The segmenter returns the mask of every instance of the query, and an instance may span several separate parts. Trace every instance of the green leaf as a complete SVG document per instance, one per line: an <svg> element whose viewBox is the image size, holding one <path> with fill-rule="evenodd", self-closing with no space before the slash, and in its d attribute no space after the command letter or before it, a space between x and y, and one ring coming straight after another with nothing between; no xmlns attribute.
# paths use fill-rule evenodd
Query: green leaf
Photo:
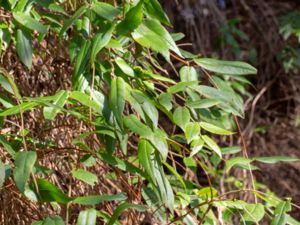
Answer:
<svg viewBox="0 0 300 225"><path fill-rule="evenodd" d="M138 148L138 155L139 161L142 165L144 167L145 171L149 177L150 177L152 182L154 183L156 179L155 178L154 173L153 171L155 170L153 160L155 160L155 151L153 147L147 140L142 139L139 141Z"/></svg>
<svg viewBox="0 0 300 225"><path fill-rule="evenodd" d="M118 66L122 71L124 73L132 77L134 77L134 71L127 63L127 62L120 57L117 57L115 60L115 61Z"/></svg>
<svg viewBox="0 0 300 225"><path fill-rule="evenodd" d="M137 205L128 203L124 203L120 205L115 209L115 210L108 223L108 225L112 225L115 224L115 223L120 215L121 215L124 210L129 209L134 209L140 212L143 212L147 209L142 205Z"/></svg>
<svg viewBox="0 0 300 225"><path fill-rule="evenodd" d="M236 158L232 158L226 161L226 171L229 172L231 168L237 165L237 166L241 166L246 167L244 168L250 167L250 163L254 160L242 157L234 157Z"/></svg>
<svg viewBox="0 0 300 225"><path fill-rule="evenodd" d="M72 176L77 179L82 181L92 186L94 186L95 183L98 183L98 177L93 173L86 171L82 169L78 169L76 170L72 170Z"/></svg>
<svg viewBox="0 0 300 225"><path fill-rule="evenodd" d="M121 170L135 174L138 174L142 176L143 177L145 177L145 175L142 170L141 170L134 165L126 161L120 159L111 155L112 154L97 154L98 157L103 161L104 161L110 165L120 169Z"/></svg>
<svg viewBox="0 0 300 225"><path fill-rule="evenodd" d="M0 76L0 84L2 87L4 89L11 94L14 95L13 89L12 88L7 78L1 75Z"/></svg>
<svg viewBox="0 0 300 225"><path fill-rule="evenodd" d="M199 138L200 132L200 127L199 123L194 122L190 122L186 124L185 129L185 136L188 144L192 141L198 138Z"/></svg>
<svg viewBox="0 0 300 225"><path fill-rule="evenodd" d="M37 221L32 224L33 225L65 225L64 221L63 220L60 216L50 216L52 217L47 217L45 220L41 221Z"/></svg>
<svg viewBox="0 0 300 225"><path fill-rule="evenodd" d="M271 223L271 225L285 225L287 222L287 212L291 211L291 205L290 200L286 200L288 201L283 201L278 204L275 209L274 213L274 217Z"/></svg>
<svg viewBox="0 0 300 225"><path fill-rule="evenodd" d="M183 180L181 175L179 174L178 173L171 165L166 162L162 162L168 169L179 181L184 189L186 189L186 186L184 180Z"/></svg>
<svg viewBox="0 0 300 225"><path fill-rule="evenodd" d="M202 150L202 149L204 145L204 140L200 138L193 140L191 144L192 152L190 153L190 157L194 156L195 155L201 150Z"/></svg>
<svg viewBox="0 0 300 225"><path fill-rule="evenodd" d="M2 144L4 148L12 157L14 159L16 155L16 152L13 148L8 141L6 141L4 137L0 135L0 144Z"/></svg>
<svg viewBox="0 0 300 225"><path fill-rule="evenodd" d="M37 158L36 152L31 151L27 151L25 152L18 152L16 156L15 162L15 166L13 174L16 185L21 192L24 192L25 188L25 186L29 178Z"/></svg>
<svg viewBox="0 0 300 225"><path fill-rule="evenodd" d="M25 32L20 29L18 29L16 35L16 47L17 53L22 63L29 69L31 69L32 63L32 46L31 35Z"/></svg>
<svg viewBox="0 0 300 225"><path fill-rule="evenodd" d="M28 110L30 110L39 105L39 103L35 102L26 102L19 105L15 106L14 106L10 108L8 108L8 109L1 112L0 111L0 116L6 116L13 115L21 113L20 111L24 112Z"/></svg>
<svg viewBox="0 0 300 225"><path fill-rule="evenodd" d="M3 163L0 159L0 187L1 189L7 177L7 172L8 172L10 167L8 166L7 168L7 165L3 164Z"/></svg>
<svg viewBox="0 0 300 225"><path fill-rule="evenodd" d="M180 74L180 79L182 82L197 81L198 81L198 76L197 72L194 67L187 66L183 66L180 70L179 72ZM195 85L195 82L194 83Z"/></svg>
<svg viewBox="0 0 300 225"><path fill-rule="evenodd" d="M94 110L99 113L102 110L103 106L98 104L99 103L95 101L90 99L90 96L82 92L78 91L73 91L71 92L69 97L76 100L82 104L83 105L93 109Z"/></svg>
<svg viewBox="0 0 300 225"><path fill-rule="evenodd" d="M154 102L147 97L143 92L135 90L134 89L131 93L134 98L140 105L142 109L145 114L152 122L154 127L157 127L158 123L158 118L159 116L157 108L155 106Z"/></svg>
<svg viewBox="0 0 300 225"><path fill-rule="evenodd" d="M234 61L226 61L208 58L201 58L199 59L194 59L195 63L196 63L203 68L209 71L211 71L217 73L228 75L239 75L256 74L257 72L256 68L244 62Z"/></svg>
<svg viewBox="0 0 300 225"><path fill-rule="evenodd" d="M117 9L111 5L103 2L94 2L91 7L92 10L99 16L110 21L113 21L117 15L118 16L120 14L120 10Z"/></svg>
<svg viewBox="0 0 300 225"><path fill-rule="evenodd" d="M94 63L96 56L103 48L107 46L111 39L113 31L114 31L115 25L113 24L108 26L104 28L104 30L97 34L95 36L93 39L92 51L91 52L91 63Z"/></svg>
<svg viewBox="0 0 300 225"><path fill-rule="evenodd" d="M215 188L211 187L206 187L202 188L196 192L198 196L203 197L201 198L207 199L211 198L216 197L218 192Z"/></svg>
<svg viewBox="0 0 300 225"><path fill-rule="evenodd" d="M137 5L133 7L126 13L125 18L124 20L120 22L117 26L117 31L119 35L123 35L131 32L135 29L141 24L143 17L143 4L144 0L140 0Z"/></svg>
<svg viewBox="0 0 300 225"><path fill-rule="evenodd" d="M122 193L118 193L120 194L112 195L100 195L86 196L78 197L72 202L75 203L83 205L94 205L99 204L106 201L123 201L127 199L127 198L126 194Z"/></svg>
<svg viewBox="0 0 300 225"><path fill-rule="evenodd" d="M86 6L83 6L79 8L73 15L73 16L64 22L64 26L61 29L59 35L60 37L63 36L63 35L73 24L78 18L86 12L87 8Z"/></svg>
<svg viewBox="0 0 300 225"><path fill-rule="evenodd" d="M133 39L141 45L145 47L150 48L154 51L161 53L168 61L169 59L169 50L173 51L180 56L181 56L180 50L178 48L176 44L169 33L168 32L158 21L151 19L145 19L142 23L132 34Z"/></svg>
<svg viewBox="0 0 300 225"><path fill-rule="evenodd" d="M172 95L169 93L161 93L163 94L159 95L158 100L161 105L169 111L173 108L172 101Z"/></svg>
<svg viewBox="0 0 300 225"><path fill-rule="evenodd" d="M66 204L74 199L67 196L59 189L53 184L48 181L49 180L43 179L37 179L37 182L39 193L40 198L42 202L52 202L56 201L57 203Z"/></svg>
<svg viewBox="0 0 300 225"><path fill-rule="evenodd" d="M38 32L43 34L47 33L48 29L48 26L43 25L40 23L35 19L30 16L30 15L19 12L15 12L14 11L13 16L16 20L18 22L29 29L38 31Z"/></svg>
<svg viewBox="0 0 300 225"><path fill-rule="evenodd" d="M203 85L198 85L191 88L207 98L217 100L220 102L217 106L222 109L226 112L231 113L235 115L243 117L244 113L243 106L243 104L239 104L241 99L236 97L235 93L227 90L221 90L211 87Z"/></svg>
<svg viewBox="0 0 300 225"><path fill-rule="evenodd" d="M165 160L167 159L168 151L168 144L164 136L163 136L157 132L152 136L144 137L146 138L151 141L151 142L155 148L159 151L164 161Z"/></svg>
<svg viewBox="0 0 300 225"><path fill-rule="evenodd" d="M185 130L186 125L190 122L190 113L188 109L184 107L179 107L174 111L173 115L173 119L174 123L180 127L181 129Z"/></svg>
<svg viewBox="0 0 300 225"><path fill-rule="evenodd" d="M109 102L110 107L113 112L120 127L122 127L122 123L123 119L122 118L125 105L125 94L126 89L125 88L125 84L124 80L120 77L117 77L117 78L111 81L110 91Z"/></svg>
<svg viewBox="0 0 300 225"><path fill-rule="evenodd" d="M223 156L225 154L233 154L237 153L241 151L241 147L239 146L229 146L231 147L226 147L221 149L222 151Z"/></svg>
<svg viewBox="0 0 300 225"><path fill-rule="evenodd" d="M172 86L167 89L167 91L168 93L173 94L179 92L185 91L187 87L195 85L195 81L182 81L184 82L180 82L175 85Z"/></svg>
<svg viewBox="0 0 300 225"><path fill-rule="evenodd" d="M294 157L284 156L273 156L269 157L257 157L253 158L253 160L265 163L272 164L279 162L291 162L298 161L299 159Z"/></svg>
<svg viewBox="0 0 300 225"><path fill-rule="evenodd" d="M46 107L44 107L43 112L45 119L49 120L53 120L56 116L58 112L59 114L60 108L63 108L63 106L64 106L68 97L68 92L63 90L61 90L55 95L55 99L53 103L54 106Z"/></svg>
<svg viewBox="0 0 300 225"><path fill-rule="evenodd" d="M72 77L73 88L78 90L82 90L84 82L87 82L85 77L83 75L84 72L87 68L88 63L90 59L91 46L91 42L88 40L84 42L84 43L80 50L76 59L76 63L74 69Z"/></svg>
<svg viewBox="0 0 300 225"><path fill-rule="evenodd" d="M219 100L211 99L200 99L202 100L192 101L188 101L184 104L188 107L196 109L204 109L212 107L219 104L220 102Z"/></svg>
<svg viewBox="0 0 300 225"><path fill-rule="evenodd" d="M222 158L222 154L221 150L215 141L206 135L203 135L202 138L207 145L221 158Z"/></svg>
<svg viewBox="0 0 300 225"><path fill-rule="evenodd" d="M97 210L93 209L86 209L88 210L81 211L79 215L78 220L76 224L77 225L95 225L96 223L97 214Z"/></svg>
<svg viewBox="0 0 300 225"><path fill-rule="evenodd" d="M0 67L0 73L2 73L5 77L7 79L8 83L5 83L10 85L11 89L10 89L7 87L2 87L4 88L12 94L15 95L16 98L21 102L22 102L22 98L17 87L15 82L14 81L13 76L8 73L4 68ZM1 84L2 85L3 85L2 81ZM10 92L11 91L13 92Z"/></svg>
<svg viewBox="0 0 300 225"><path fill-rule="evenodd" d="M145 1L144 5L147 12L150 15L166 25L171 25L168 17L161 6L159 2L160 1L154 0L145 0Z"/></svg>
<svg viewBox="0 0 300 225"><path fill-rule="evenodd" d="M259 204L246 204L243 206L244 214L243 212L242 216L245 221L249 221L257 223L264 217L265 213L264 206L262 204L258 203Z"/></svg>
<svg viewBox="0 0 300 225"><path fill-rule="evenodd" d="M124 118L124 123L127 128L131 130L137 134L146 138L152 137L153 135L153 133L150 128L145 125L139 121L137 117L134 115L130 115Z"/></svg>
<svg viewBox="0 0 300 225"><path fill-rule="evenodd" d="M209 123L204 122L200 122L200 126L205 130L215 134L224 135L230 135L234 134L233 132L225 130L226 129L221 128Z"/></svg>

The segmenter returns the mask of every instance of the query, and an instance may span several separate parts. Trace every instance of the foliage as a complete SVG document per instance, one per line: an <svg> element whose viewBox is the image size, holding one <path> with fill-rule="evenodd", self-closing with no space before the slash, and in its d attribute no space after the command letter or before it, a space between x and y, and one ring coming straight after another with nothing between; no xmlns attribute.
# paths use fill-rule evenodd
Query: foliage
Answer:
<svg viewBox="0 0 300 225"><path fill-rule="evenodd" d="M290 71L295 72L295 73L299 71L300 63L300 49L298 48L293 47L287 40L292 37L296 37L298 40L298 44L300 41L300 25L299 21L300 17L300 13L298 11L294 11L294 12L287 13L289 14L283 16L279 19L280 23L280 32L282 35L285 41L287 42L285 47L282 51L279 56L282 61L283 59L283 64L286 72Z"/></svg>
<svg viewBox="0 0 300 225"><path fill-rule="evenodd" d="M187 224L215 224L222 221L231 225L236 218L243 224L258 224L263 218L272 220L272 224L300 224L288 215L292 204L290 200L280 200L261 185L252 180L253 186L249 188L247 181L231 176L231 168L249 170L252 179L252 170L257 168L253 162L274 163L280 161L293 161L297 159L280 156L274 157L248 158L243 148L243 157L237 155L242 149L232 146L222 147L220 143L228 143L236 128L237 117L244 117L243 88L249 83L245 75L257 73L255 68L244 62L235 62L199 57L180 48L175 41L179 34L171 34L163 25L170 26L170 21L157 0L122 1L122 4L94 1L78 4L56 1L1 1L1 5L10 16L8 21L1 23L0 40L3 54L12 46L16 47L16 52L26 71L34 69L34 56L39 54L33 43L40 43L52 34L68 48L71 62L74 69L71 77L72 89L58 90L53 96L33 97L21 95L14 80L14 76L1 67L0 83L4 94L0 96L2 106L0 117L4 119L19 116L19 132L0 135L0 142L5 150L6 162L0 165L0 185L10 181L9 170L19 192L37 204L56 203L71 209L76 205L91 205L87 208L81 208L76 224L96 224L96 219L109 224L118 224L118 220L125 210L133 211L137 221L141 218L137 215L150 213L161 224L181 222ZM44 149L59 149L58 144L53 142L38 145L24 125L27 112L40 110L43 115L45 127L63 115L74 118L88 128L73 139L71 148L76 149L76 154L69 152L65 158L56 153L56 157L69 162L71 168L70 175L77 185L95 186L101 177L91 169L101 162L109 167L104 176L112 183L122 179L128 189L115 188L114 195L92 195L78 196L66 194L67 190L59 187L52 178L55 172L47 169L41 170ZM64 222L60 215L41 218L33 224L64 224L69 222L68 212ZM248 192L258 198L260 203L238 199L236 193ZM106 211L103 202L109 202L114 212ZM165 71L163 63L170 65L174 70Z"/></svg>

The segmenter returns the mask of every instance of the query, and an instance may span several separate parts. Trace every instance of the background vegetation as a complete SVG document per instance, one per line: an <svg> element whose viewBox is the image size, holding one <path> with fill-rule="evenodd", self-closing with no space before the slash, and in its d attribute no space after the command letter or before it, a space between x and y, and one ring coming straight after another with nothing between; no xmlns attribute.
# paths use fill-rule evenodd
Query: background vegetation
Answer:
<svg viewBox="0 0 300 225"><path fill-rule="evenodd" d="M297 139L299 120L299 48L299 16L297 2L225 1L206 1L184 0L180 2L151 0L129 1L69 1L1 0L0 5L0 91L0 152L1 156L0 169L0 224L277 224L299 224L299 196L296 178L299 174ZM269 166L278 162L286 162L277 166Z"/></svg>

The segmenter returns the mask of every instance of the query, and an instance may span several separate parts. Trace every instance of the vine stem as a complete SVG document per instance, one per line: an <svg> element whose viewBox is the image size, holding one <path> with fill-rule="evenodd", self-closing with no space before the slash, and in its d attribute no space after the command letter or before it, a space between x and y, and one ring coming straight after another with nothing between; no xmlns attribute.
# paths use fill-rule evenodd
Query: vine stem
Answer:
<svg viewBox="0 0 300 225"><path fill-rule="evenodd" d="M241 127L238 121L237 116L233 115L233 117L238 129L238 133L239 132L243 147L243 156L248 159L249 157L248 158L248 153L247 144L245 138L241 129ZM253 190L256 191L254 179L253 173L251 167L249 163L249 169L250 177L252 185ZM255 202L257 204L258 200L257 202L257 196L254 194L253 193Z"/></svg>

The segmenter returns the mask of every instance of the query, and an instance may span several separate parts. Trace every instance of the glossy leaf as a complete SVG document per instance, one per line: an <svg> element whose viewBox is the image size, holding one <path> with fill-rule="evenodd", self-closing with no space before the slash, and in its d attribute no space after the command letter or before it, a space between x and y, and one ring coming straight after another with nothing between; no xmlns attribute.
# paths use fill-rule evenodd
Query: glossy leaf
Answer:
<svg viewBox="0 0 300 225"><path fill-rule="evenodd" d="M106 47L111 39L113 31L115 27L114 23L113 25L106 26L104 30L94 36L93 41L91 55L91 62L94 63L96 58L96 55L105 47Z"/></svg>
<svg viewBox="0 0 300 225"><path fill-rule="evenodd" d="M200 151L201 151L204 145L204 140L200 138L198 139L196 139L192 141L191 146L192 152L190 153L190 157L194 156L195 155Z"/></svg>
<svg viewBox="0 0 300 225"><path fill-rule="evenodd" d="M62 36L75 22L78 18L86 12L87 8L86 6L83 6L79 8L74 14L74 15L64 22L64 26L62 27L60 31L59 36Z"/></svg>
<svg viewBox="0 0 300 225"><path fill-rule="evenodd" d="M79 215L76 225L94 225L96 224L97 212L95 209L86 209L88 210L81 211L79 214Z"/></svg>
<svg viewBox="0 0 300 225"><path fill-rule="evenodd" d="M99 104L98 103L98 102L91 100L89 95L85 94L85 93L78 91L71 91L69 97L76 100L81 103L81 104L90 108L91 108L97 112L100 112L102 110L103 106Z"/></svg>
<svg viewBox="0 0 300 225"><path fill-rule="evenodd" d="M45 179L37 179L37 183L39 192L39 194L41 201L46 202L51 202L56 201L57 203L66 204L74 199L67 196L59 189L53 184L47 180Z"/></svg>
<svg viewBox="0 0 300 225"><path fill-rule="evenodd" d="M159 97L158 99L159 103L169 111L173 108L172 101L172 95L168 93L162 93Z"/></svg>
<svg viewBox="0 0 300 225"><path fill-rule="evenodd" d="M219 100L211 99L200 99L202 100L192 101L188 101L184 104L188 107L196 109L203 109L212 107L219 104L220 102Z"/></svg>
<svg viewBox="0 0 300 225"><path fill-rule="evenodd" d="M138 120L138 119L135 115L131 115L124 118L124 123L126 127L134 132L139 135L144 137L148 138L153 136L151 129Z"/></svg>
<svg viewBox="0 0 300 225"><path fill-rule="evenodd" d="M127 199L127 198L126 194L122 193L118 193L120 194L112 195L98 195L86 196L78 197L72 202L75 203L83 205L94 205L99 204L106 201L122 201Z"/></svg>
<svg viewBox="0 0 300 225"><path fill-rule="evenodd" d="M260 221L261 221L265 214L264 206L263 205L258 203L259 204L246 204L243 206L244 214L243 212L242 217L245 221L249 221L257 223Z"/></svg>
<svg viewBox="0 0 300 225"><path fill-rule="evenodd" d="M144 0L140 0L137 5L136 5L133 7L126 13L125 18L125 19L118 24L117 29L118 34L123 35L133 31L135 29L141 24L143 17L143 4Z"/></svg>
<svg viewBox="0 0 300 225"><path fill-rule="evenodd" d="M226 129L221 128L209 123L204 122L200 122L200 126L205 130L215 134L224 135L230 135L234 134L233 132L225 130Z"/></svg>
<svg viewBox="0 0 300 225"><path fill-rule="evenodd" d="M181 56L181 54L179 50L168 31L157 21L152 19L147 19L142 22L142 23L132 34L132 36L136 42L145 47L150 48L155 51L160 53L165 56L166 59L169 59L169 50L173 51L180 56Z"/></svg>
<svg viewBox="0 0 300 225"><path fill-rule="evenodd" d="M234 157L236 158L232 158L226 161L226 171L229 172L231 168L237 165L240 166L249 167L251 162L254 160L242 157Z"/></svg>
<svg viewBox="0 0 300 225"><path fill-rule="evenodd" d="M149 177L150 177L152 182L154 183L156 179L155 180L154 171L155 170L153 160L155 160L155 155L154 153L155 151L153 147L147 140L142 139L139 141L138 148L138 154L139 162L141 163Z"/></svg>
<svg viewBox="0 0 300 225"><path fill-rule="evenodd" d="M256 74L257 72L256 68L244 62L234 61L226 61L208 58L201 58L199 59L194 59L195 62L200 66L205 69L209 71L227 75L239 75Z"/></svg>
<svg viewBox="0 0 300 225"><path fill-rule="evenodd" d="M41 221L37 221L33 223L31 224L33 225L65 225L64 221L63 220L60 216L50 216L52 217L47 217L45 220Z"/></svg>
<svg viewBox="0 0 300 225"><path fill-rule="evenodd" d="M18 28L16 35L16 47L17 53L20 59L25 66L29 69L31 69L32 63L32 43L30 34L27 33L19 29Z"/></svg>
<svg viewBox="0 0 300 225"><path fill-rule="evenodd" d="M117 78L111 81L110 92L110 96L109 101L110 107L112 110L117 121L122 128L122 117L125 105L125 84L124 80L120 77L117 77Z"/></svg>
<svg viewBox="0 0 300 225"><path fill-rule="evenodd" d="M207 135L203 135L202 138L204 141L211 149L212 150L221 158L222 158L222 153L220 148L215 141L208 136Z"/></svg>
<svg viewBox="0 0 300 225"><path fill-rule="evenodd" d="M120 205L119 205L115 210L108 223L108 225L113 225L124 210L129 209L134 209L140 212L143 212L147 209L142 205L137 205L128 203L124 203Z"/></svg>
<svg viewBox="0 0 300 225"><path fill-rule="evenodd" d="M0 143L4 148L9 155L13 158L15 158L15 157L17 153L10 144L4 137L0 135Z"/></svg>
<svg viewBox="0 0 300 225"><path fill-rule="evenodd" d="M65 104L68 97L68 92L64 91L59 91L56 95L53 104L55 106L51 107L53 106L48 107L44 107L43 113L45 118L45 119L52 120L56 117L57 113L59 113L60 109L58 108L63 108L63 107Z"/></svg>
<svg viewBox="0 0 300 225"><path fill-rule="evenodd" d="M6 116L20 114L18 113L24 112L28 110L30 110L39 105L39 103L33 102L26 102L19 105L15 106L14 106L5 110L1 112L0 111L0 116Z"/></svg>
<svg viewBox="0 0 300 225"><path fill-rule="evenodd" d="M198 79L198 75L197 72L194 67L184 66L180 69L179 74L180 72L180 78L182 82L196 81L197 83Z"/></svg>
<svg viewBox="0 0 300 225"><path fill-rule="evenodd" d="M184 189L186 189L186 186L184 180L183 180L181 175L179 174L178 173L171 165L166 162L163 162L163 165L167 167L170 172L176 177L181 184Z"/></svg>
<svg viewBox="0 0 300 225"><path fill-rule="evenodd" d="M185 129L185 133L186 139L188 144L192 141L198 138L200 133L200 127L199 123L194 122L190 122L186 124Z"/></svg>
<svg viewBox="0 0 300 225"><path fill-rule="evenodd" d="M120 11L111 5L107 3L97 1L92 4L91 9L99 16L110 21L113 21L118 14L119 16Z"/></svg>
<svg viewBox="0 0 300 225"><path fill-rule="evenodd" d="M117 57L115 60L115 61L118 66L122 71L124 73L132 77L134 77L134 71L127 63L127 62L120 57Z"/></svg>
<svg viewBox="0 0 300 225"><path fill-rule="evenodd" d="M171 25L168 17L161 6L158 0L145 0L144 2L145 8L148 14L157 19L163 23L167 25Z"/></svg>
<svg viewBox="0 0 300 225"><path fill-rule="evenodd" d="M72 175L73 177L86 183L93 186L94 185L96 184L94 183L98 183L98 178L95 174L82 169L72 170Z"/></svg>
<svg viewBox="0 0 300 225"><path fill-rule="evenodd" d="M3 161L0 161L0 187L1 189L6 179L6 165L1 162Z"/></svg>
<svg viewBox="0 0 300 225"><path fill-rule="evenodd" d="M16 20L17 21L21 24L29 29L38 31L39 33L43 33L43 34L47 33L48 29L48 26L46 26L40 23L35 19L29 15L21 12L15 12L14 11L13 16Z"/></svg>
<svg viewBox="0 0 300 225"><path fill-rule="evenodd" d="M31 174L35 163L37 158L36 152L30 151L18 152L16 156L15 162L15 166L13 174L16 185L21 192L24 192L25 188L25 186Z"/></svg>
<svg viewBox="0 0 300 225"><path fill-rule="evenodd" d="M291 209L291 205L290 201L281 201L276 207L274 213L274 217L271 223L271 225L285 225L287 222L288 217L287 212L289 212Z"/></svg>
<svg viewBox="0 0 300 225"><path fill-rule="evenodd" d="M197 83L194 82L196 81L182 81L184 82L180 82L175 85L172 86L167 89L167 92L173 94L179 92L185 91L187 87L197 84Z"/></svg>
<svg viewBox="0 0 300 225"><path fill-rule="evenodd" d="M190 122L190 114L188 109L183 107L179 107L174 111L173 115L173 119L174 123L180 127L184 130L188 122Z"/></svg>
<svg viewBox="0 0 300 225"><path fill-rule="evenodd" d="M271 156L269 157L257 157L253 158L254 160L264 163L273 164L279 162L294 162L299 160L298 158L286 156Z"/></svg>

